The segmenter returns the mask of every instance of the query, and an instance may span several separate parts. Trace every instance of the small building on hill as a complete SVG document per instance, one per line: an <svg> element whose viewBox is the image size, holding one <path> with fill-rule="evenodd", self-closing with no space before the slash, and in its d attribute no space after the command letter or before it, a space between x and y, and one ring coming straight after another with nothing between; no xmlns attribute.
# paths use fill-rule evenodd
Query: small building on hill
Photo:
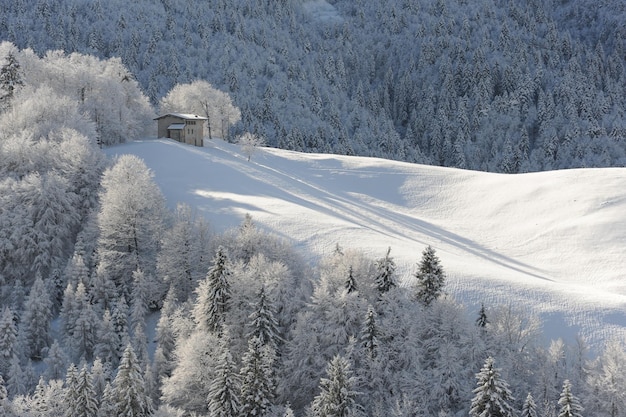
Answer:
<svg viewBox="0 0 626 417"><path fill-rule="evenodd" d="M203 135L204 123L209 119L194 114L170 113L158 117L154 119L158 122L158 132L157 136L160 138L170 138L183 143L198 146L203 146Z"/></svg>

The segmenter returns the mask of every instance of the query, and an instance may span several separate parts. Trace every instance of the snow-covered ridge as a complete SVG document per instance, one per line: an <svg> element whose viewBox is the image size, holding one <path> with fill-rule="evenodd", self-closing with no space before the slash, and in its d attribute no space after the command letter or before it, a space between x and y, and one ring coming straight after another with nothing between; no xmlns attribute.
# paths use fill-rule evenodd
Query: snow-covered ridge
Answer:
<svg viewBox="0 0 626 417"><path fill-rule="evenodd" d="M503 175L411 164L372 158L302 153L263 148L248 162L237 146L212 140L205 149L190 147L166 140L146 140L109 148L109 155L128 153L141 157L154 172L156 180L172 208L179 202L186 202L205 216L217 231L238 225L248 212L258 225L289 240L312 260L331 252L337 243L343 247L358 248L378 259L390 245L401 276L409 280L425 246L432 245L436 250L448 275L447 291L473 310L479 305L510 304L535 311L543 317L547 337L570 339L578 331L594 348L609 338L626 336L626 285L622 282L626 271L623 255L626 238L626 169L585 169L514 175Z"/></svg>

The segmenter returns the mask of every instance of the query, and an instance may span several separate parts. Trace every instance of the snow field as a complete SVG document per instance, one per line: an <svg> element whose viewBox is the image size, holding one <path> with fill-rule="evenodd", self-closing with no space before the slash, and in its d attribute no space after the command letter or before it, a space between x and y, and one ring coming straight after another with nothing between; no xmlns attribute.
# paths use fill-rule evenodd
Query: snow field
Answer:
<svg viewBox="0 0 626 417"><path fill-rule="evenodd" d="M543 320L546 337L571 340L577 332L583 335L592 348L597 348L609 338L626 338L626 287L623 283L625 268L623 255L626 238L626 168L584 169L512 175L494 174L411 164L372 158L300 153L262 147L248 162L237 146L217 140L207 141L205 149L185 146L172 141L149 139L107 149L109 155L131 153L145 160L172 209L179 202L185 202L207 218L214 230L219 232L238 225L249 212L257 225L290 241L311 261L331 252L337 245L361 250L373 258L382 257L389 245L398 267L398 274L408 285L426 244L434 247L448 276L446 290L471 311L477 311L482 301L485 305L508 304L539 314Z"/></svg>

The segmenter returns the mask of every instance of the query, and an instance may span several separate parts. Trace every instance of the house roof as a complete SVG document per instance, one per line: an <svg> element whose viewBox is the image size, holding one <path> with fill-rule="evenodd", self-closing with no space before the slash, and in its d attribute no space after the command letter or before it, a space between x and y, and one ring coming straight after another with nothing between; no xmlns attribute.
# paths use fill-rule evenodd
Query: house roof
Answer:
<svg viewBox="0 0 626 417"><path fill-rule="evenodd" d="M175 123L170 125L166 128L169 130L182 130L185 128L185 124L179 123Z"/></svg>
<svg viewBox="0 0 626 417"><path fill-rule="evenodd" d="M168 113L153 119L157 120L170 116L178 118L185 120L209 120L205 117L199 116L194 114L178 113Z"/></svg>

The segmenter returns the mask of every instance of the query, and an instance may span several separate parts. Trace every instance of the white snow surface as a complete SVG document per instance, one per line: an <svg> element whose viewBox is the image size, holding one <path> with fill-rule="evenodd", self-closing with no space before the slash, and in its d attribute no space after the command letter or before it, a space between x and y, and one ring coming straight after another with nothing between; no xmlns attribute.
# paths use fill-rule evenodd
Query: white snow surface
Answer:
<svg viewBox="0 0 626 417"><path fill-rule="evenodd" d="M476 315L482 301L487 307L504 304L536 313L543 319L546 340L560 338L570 342L578 332L595 351L610 338L626 339L626 169L618 168L569 170L513 175L487 173L412 164L373 158L301 153L261 147L249 162L238 146L216 140L206 141L206 148L189 147L173 141L148 139L108 148L108 155L133 154L143 159L155 177L171 208L183 201L205 216L217 233L239 225L248 212L258 226L287 239L311 262L331 253L337 245L362 250L374 259L383 257L388 246L398 266L399 275L408 286L426 245L435 248L447 275L447 291Z"/></svg>
<svg viewBox="0 0 626 417"><path fill-rule="evenodd" d="M328 22L334 22L339 23L343 22L343 19L336 8L325 0L314 0L303 3L303 7L306 12L313 17L313 19L317 21Z"/></svg>

